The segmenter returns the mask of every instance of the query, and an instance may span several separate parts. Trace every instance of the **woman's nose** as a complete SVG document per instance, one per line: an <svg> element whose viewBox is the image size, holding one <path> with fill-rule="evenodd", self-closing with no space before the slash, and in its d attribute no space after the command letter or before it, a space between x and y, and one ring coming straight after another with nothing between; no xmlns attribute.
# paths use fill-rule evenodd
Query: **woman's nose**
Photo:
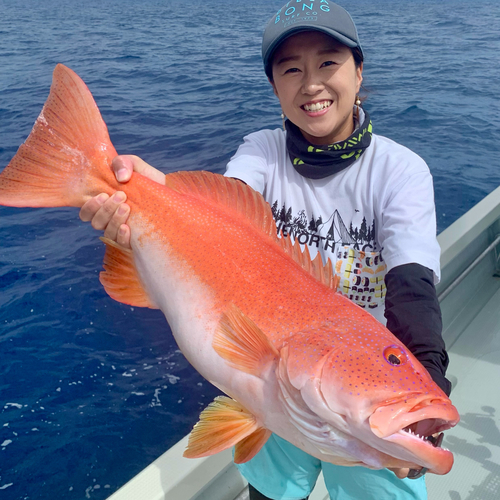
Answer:
<svg viewBox="0 0 500 500"><path fill-rule="evenodd" d="M305 72L303 76L302 89L302 94L315 94L320 91L324 88L324 86L319 76L313 72Z"/></svg>

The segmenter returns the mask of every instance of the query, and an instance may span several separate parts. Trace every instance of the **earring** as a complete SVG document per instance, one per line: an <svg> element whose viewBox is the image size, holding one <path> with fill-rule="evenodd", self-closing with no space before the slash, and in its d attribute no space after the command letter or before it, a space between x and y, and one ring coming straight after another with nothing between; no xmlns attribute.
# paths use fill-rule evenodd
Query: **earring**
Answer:
<svg viewBox="0 0 500 500"><path fill-rule="evenodd" d="M282 111L281 116L283 126L283 130L286 131L285 122L285 118L286 118L283 112Z"/></svg>
<svg viewBox="0 0 500 500"><path fill-rule="evenodd" d="M359 111L361 103L361 101L359 95L357 95L356 98L355 102L356 108L356 119L359 124Z"/></svg>

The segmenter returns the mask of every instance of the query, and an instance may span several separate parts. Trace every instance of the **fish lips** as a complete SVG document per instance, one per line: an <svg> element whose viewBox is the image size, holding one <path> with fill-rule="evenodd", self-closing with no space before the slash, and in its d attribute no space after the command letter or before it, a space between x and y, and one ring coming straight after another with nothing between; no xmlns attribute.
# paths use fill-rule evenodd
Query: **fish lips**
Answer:
<svg viewBox="0 0 500 500"><path fill-rule="evenodd" d="M453 464L453 455L449 450L436 446L436 440L432 439L432 435L450 428L456 425L460 419L458 412L448 399L438 403L433 399L433 404L426 405L419 402L420 409L413 411L405 411L400 404L391 409L392 405L379 408L370 416L369 422L372 432L390 446L397 445L398 450L391 449L391 454L403 460L412 461L426 468L431 472L437 474L445 474L449 472ZM392 412L394 417L389 417Z"/></svg>

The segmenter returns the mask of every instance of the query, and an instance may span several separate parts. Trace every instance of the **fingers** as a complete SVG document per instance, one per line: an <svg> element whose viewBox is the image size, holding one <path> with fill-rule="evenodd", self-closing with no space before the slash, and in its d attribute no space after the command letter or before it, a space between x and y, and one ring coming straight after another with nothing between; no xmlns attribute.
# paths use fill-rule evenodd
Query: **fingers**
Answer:
<svg viewBox="0 0 500 500"><path fill-rule="evenodd" d="M80 217L86 221L90 220L93 228L99 230L105 230L112 220L115 215L118 220L116 229L127 220L123 218L122 211L118 216L117 211L120 205L126 201L126 197L125 193L118 191L110 197L103 193L92 199L83 206L80 212ZM86 220L82 218L82 211L84 216L86 216ZM95 210L96 204L98 205L97 210Z"/></svg>
<svg viewBox="0 0 500 500"><path fill-rule="evenodd" d="M91 221L94 216L109 197L106 193L102 193L99 195L89 199L81 208L79 214L80 219L85 222Z"/></svg>
<svg viewBox="0 0 500 500"><path fill-rule="evenodd" d="M389 468L399 479L403 479L407 477L410 470L409 468Z"/></svg>
<svg viewBox="0 0 500 500"><path fill-rule="evenodd" d="M156 182L163 184L165 183L165 175L160 171L153 167L137 156L133 155L118 155L112 161L112 167L119 182L127 182L131 179L132 172L136 172Z"/></svg>
<svg viewBox="0 0 500 500"><path fill-rule="evenodd" d="M104 192L90 199L82 206L79 214L81 220L86 222L91 221L92 227L98 230L104 230L104 236L116 242L120 245L126 248L131 248L130 241L130 228L126 223L130 213L130 209L129 205L125 203L126 199L126 194L120 190L110 196ZM119 182L124 183L129 181L134 171L158 183L165 184L165 175L138 157L133 155L118 155L112 161L112 167Z"/></svg>
<svg viewBox="0 0 500 500"><path fill-rule="evenodd" d="M110 196L105 193L102 193L92 198L85 203L80 210L80 217L82 221L90 221L93 228L100 230L107 230L109 225L112 224L112 231L117 232L120 225L126 222L131 208L125 203L126 199L126 193L119 191ZM105 234L107 238L109 236Z"/></svg>
<svg viewBox="0 0 500 500"><path fill-rule="evenodd" d="M112 214L110 219L104 227L96 227L96 224L103 224L107 219L108 213L102 215L102 219L95 220L99 213L97 213L92 222L93 227L97 229L104 229L104 237L108 238L127 248L130 248L130 228L125 224L130 214L130 209L129 205L125 203L120 203ZM111 208L119 201L112 201L113 204ZM124 193L118 192L113 197ZM122 197L118 197L120 200Z"/></svg>
<svg viewBox="0 0 500 500"><path fill-rule="evenodd" d="M130 228L127 224L123 224L119 227L118 231L116 241L118 244L125 248L131 249L131 245L130 243L131 235Z"/></svg>
<svg viewBox="0 0 500 500"><path fill-rule="evenodd" d="M126 224L130 211L129 205L125 203L126 199L125 193L118 191L110 197L106 194L102 193L86 202L82 207L80 211L80 217L82 221L90 221L93 228L99 230L104 230L104 237L111 239L126 248L131 248L130 241L130 228Z"/></svg>

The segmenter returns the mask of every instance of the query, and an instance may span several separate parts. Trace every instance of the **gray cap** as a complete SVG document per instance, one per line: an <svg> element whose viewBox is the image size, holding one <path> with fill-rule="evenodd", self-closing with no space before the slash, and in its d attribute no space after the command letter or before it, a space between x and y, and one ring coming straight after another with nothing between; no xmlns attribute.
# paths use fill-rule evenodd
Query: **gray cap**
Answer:
<svg viewBox="0 0 500 500"><path fill-rule="evenodd" d="M362 50L355 25L350 15L345 9L334 3L327 0L294 0L287 3L271 18L267 25L263 35L262 54L266 75L272 79L272 59L275 51L284 40L295 33L303 31L319 31L329 35L338 41L351 48L358 47L363 56Z"/></svg>

